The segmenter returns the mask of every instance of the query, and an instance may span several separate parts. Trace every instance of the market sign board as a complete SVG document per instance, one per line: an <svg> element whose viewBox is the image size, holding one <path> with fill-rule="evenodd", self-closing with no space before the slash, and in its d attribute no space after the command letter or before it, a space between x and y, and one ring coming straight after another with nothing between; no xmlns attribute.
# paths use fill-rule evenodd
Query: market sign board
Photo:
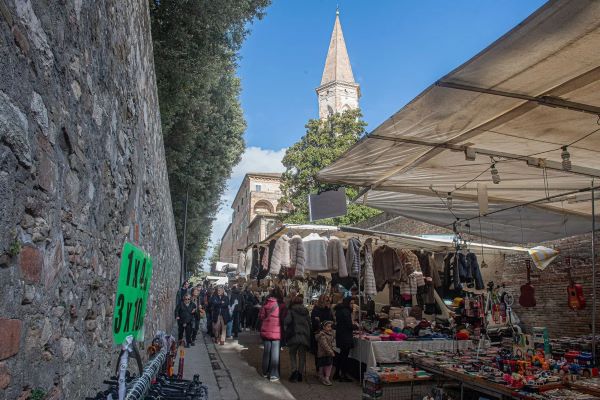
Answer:
<svg viewBox="0 0 600 400"><path fill-rule="evenodd" d="M150 286L152 274L152 262L151 257L139 248L128 242L123 245L113 317L113 335L114 343L118 345L123 343L125 339L128 335L132 335L135 340L139 341L143 340L143 329L148 293Z"/></svg>

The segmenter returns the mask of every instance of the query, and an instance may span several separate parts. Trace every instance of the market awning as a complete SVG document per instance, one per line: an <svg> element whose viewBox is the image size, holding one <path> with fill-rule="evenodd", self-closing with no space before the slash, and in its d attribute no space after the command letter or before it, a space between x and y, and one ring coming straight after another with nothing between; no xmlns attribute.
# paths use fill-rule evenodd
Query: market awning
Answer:
<svg viewBox="0 0 600 400"><path fill-rule="evenodd" d="M591 199L589 193L576 193L562 197L552 197L563 193L584 190L600 179L600 1L586 0L574 2L551 1L482 52L434 84L360 141L332 165L319 172L318 179L324 182L353 185L372 189L362 201L366 204L446 227L457 217L446 206L447 193L452 192L453 208L458 207L462 218L478 217L477 187L487 190L490 211L547 198L551 200L494 214L493 222L480 219L487 238L515 242L548 240L590 231ZM570 155L571 170L563 170L563 145ZM500 183L492 183L492 164L497 170ZM523 214L531 218L530 225L524 225ZM530 228L528 233L520 233L522 225ZM515 238L507 237L511 230Z"/></svg>

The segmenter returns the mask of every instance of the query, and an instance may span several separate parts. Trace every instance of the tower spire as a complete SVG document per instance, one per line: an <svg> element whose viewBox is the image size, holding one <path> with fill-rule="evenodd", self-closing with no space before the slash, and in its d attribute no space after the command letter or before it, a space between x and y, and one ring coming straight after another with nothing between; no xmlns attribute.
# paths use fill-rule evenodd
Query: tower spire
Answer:
<svg viewBox="0 0 600 400"><path fill-rule="evenodd" d="M336 17L326 60L325 66L322 77L321 85L331 82L337 81L341 81L350 83L354 83L354 79L351 66L348 55L345 42L339 17L339 7L336 11Z"/></svg>
<svg viewBox="0 0 600 400"><path fill-rule="evenodd" d="M343 34L339 16L339 5L336 10L336 15L320 86L316 90L318 96L319 106L319 115L322 120L335 113L340 113L350 109L354 109L358 108L358 101L360 94L359 85L355 82Z"/></svg>

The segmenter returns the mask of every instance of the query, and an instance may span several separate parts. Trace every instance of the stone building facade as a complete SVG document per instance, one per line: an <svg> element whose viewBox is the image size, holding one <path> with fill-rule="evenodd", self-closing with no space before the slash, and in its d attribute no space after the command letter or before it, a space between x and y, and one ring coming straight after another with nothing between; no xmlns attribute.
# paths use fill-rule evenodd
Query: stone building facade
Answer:
<svg viewBox="0 0 600 400"><path fill-rule="evenodd" d="M320 86L316 88L318 98L319 110L319 118L324 119L335 113L340 113L350 109L355 109L359 107L360 87L354 80L351 66L342 30L338 11L336 17Z"/></svg>
<svg viewBox="0 0 600 400"><path fill-rule="evenodd" d="M232 204L232 221L222 237L219 257L221 262L237 263L239 249L243 249L249 244L261 241L281 226L281 215L287 213L287 209L280 207L279 203L282 193L280 188L281 174L277 173L247 173L243 180Z"/></svg>
<svg viewBox="0 0 600 400"><path fill-rule="evenodd" d="M153 273L145 323L146 341L158 329L170 331L180 265L165 160L154 70L148 2L131 0L46 2L26 0L0 0L0 399L28 398L27 391L38 389L47 394L47 399L81 399L104 387L102 380L114 374L119 350L112 342L112 317L121 250L125 241L137 242L153 259Z"/></svg>

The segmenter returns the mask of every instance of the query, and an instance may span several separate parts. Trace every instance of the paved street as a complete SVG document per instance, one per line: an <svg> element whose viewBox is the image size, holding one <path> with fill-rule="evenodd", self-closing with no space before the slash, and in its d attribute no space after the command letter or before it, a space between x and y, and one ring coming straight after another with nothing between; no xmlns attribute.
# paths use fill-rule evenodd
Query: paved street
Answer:
<svg viewBox="0 0 600 400"><path fill-rule="evenodd" d="M360 387L358 383L340 383L334 382L333 386L327 387L317 382L311 354L307 356L308 381L300 383L290 383L287 379L290 374L288 349L283 350L281 358L281 374L283 379L275 384L264 379L259 372L262 352L259 334L252 332L242 332L238 341L228 340L224 346L215 346L207 335L203 340L198 340L196 346L187 349L186 354L184 378L191 379L194 374L199 374L202 380L209 388L209 394L210 400L268 400L272 399L293 400L330 400L334 397L348 399L360 399Z"/></svg>

